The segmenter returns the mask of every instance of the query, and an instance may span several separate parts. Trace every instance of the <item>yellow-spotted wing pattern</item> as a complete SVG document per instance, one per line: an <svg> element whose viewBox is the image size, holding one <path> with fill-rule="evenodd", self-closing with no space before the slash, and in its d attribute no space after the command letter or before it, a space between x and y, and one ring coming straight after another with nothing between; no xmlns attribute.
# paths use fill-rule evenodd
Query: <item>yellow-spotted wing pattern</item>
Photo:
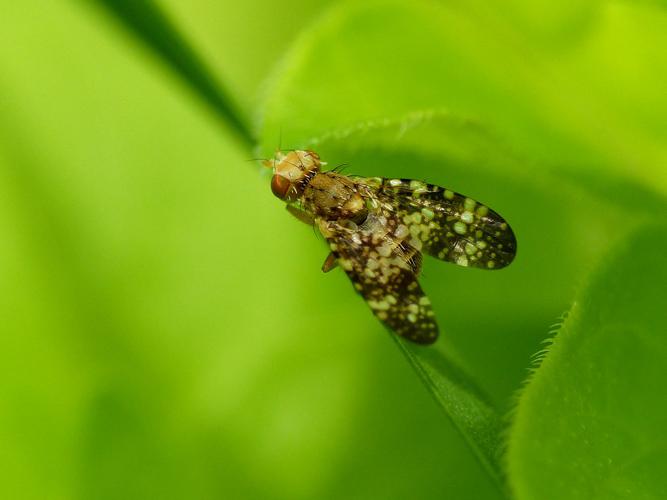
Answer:
<svg viewBox="0 0 667 500"><path fill-rule="evenodd" d="M511 263L516 253L516 241L513 232L505 220L498 214L481 203L447 189L419 181L399 179L381 179L378 197L385 202L394 206L397 215L410 233L410 242L421 251L436 258L460 265L486 269L496 269L504 267ZM358 179L361 184L377 184L377 179Z"/></svg>
<svg viewBox="0 0 667 500"><path fill-rule="evenodd" d="M424 293L417 280L421 265L421 253L396 231L400 224L394 214L385 212L387 215L369 214L361 224L348 224L342 225L336 221L319 221L319 226L339 264L351 280L355 289L362 295L373 312L380 320L396 333L414 342L426 344L434 342L438 335L438 329L429 299Z"/></svg>

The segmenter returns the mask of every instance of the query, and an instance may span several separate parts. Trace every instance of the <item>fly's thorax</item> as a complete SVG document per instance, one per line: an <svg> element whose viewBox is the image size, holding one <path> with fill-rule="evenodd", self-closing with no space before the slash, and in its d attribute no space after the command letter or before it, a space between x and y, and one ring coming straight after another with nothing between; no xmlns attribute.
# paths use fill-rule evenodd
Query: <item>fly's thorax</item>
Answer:
<svg viewBox="0 0 667 500"><path fill-rule="evenodd" d="M265 165L273 169L274 174L271 181L271 188L274 195L282 200L290 202L299 199L303 194L305 188L308 184L319 172L322 164L318 155L312 151L297 150L284 153L279 151L274 159L265 161Z"/></svg>
<svg viewBox="0 0 667 500"><path fill-rule="evenodd" d="M327 220L333 220L346 219L359 223L364 221L368 213L368 209L364 198L355 185L348 177L331 172L326 172L315 175L305 189L303 195L303 206L314 215Z"/></svg>

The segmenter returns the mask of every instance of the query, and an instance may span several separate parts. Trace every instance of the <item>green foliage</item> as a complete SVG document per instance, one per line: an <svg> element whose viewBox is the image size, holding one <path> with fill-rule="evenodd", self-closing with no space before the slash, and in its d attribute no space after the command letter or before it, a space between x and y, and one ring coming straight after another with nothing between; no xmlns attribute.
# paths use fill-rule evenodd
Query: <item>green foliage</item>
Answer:
<svg viewBox="0 0 667 500"><path fill-rule="evenodd" d="M661 2L416 1L321 2L253 0L232 6L228 2L156 0L47 4L33 1L4 3L1 36L0 199L0 431L3 498L472 498L477 499L664 498L667 490L661 472L667 457L659 436L667 415L664 400L666 241L667 148L665 100L667 15ZM269 192L266 175L248 158L270 154L278 147L313 147L332 166L346 162L348 173L426 179L488 203L510 221L518 236L518 258L507 270L490 273L425 261L423 283L439 315L442 337L434 347L423 348L397 340L397 349L340 272L318 272L327 250L308 229L292 220ZM532 356L549 336L549 328L566 309L571 313L527 381ZM255 132L248 131L245 116L259 118Z"/></svg>
<svg viewBox="0 0 667 500"><path fill-rule="evenodd" d="M522 19L509 19L492 6L494 2L474 1L465 5L429 2L373 1L345 3L301 36L298 44L282 63L266 107L262 141L272 150L281 127L285 143L301 143L311 137L367 119L397 118L411 112L444 108L454 114L481 119L487 126L501 133L509 145L532 160L525 168L551 168L582 171L622 172L629 178L667 191L667 172L650 166L665 163L665 129L661 127L666 110L662 81L666 76L664 65L664 12L647 7L603 2L596 7L585 4L563 8L564 26L571 26L569 17L591 17L590 24L551 40L555 46L536 45L527 32L512 25ZM644 167L632 167L640 151ZM527 15L534 15L517 4L517 10Z"/></svg>
<svg viewBox="0 0 667 500"><path fill-rule="evenodd" d="M619 498L648 499L664 497L667 493L664 465L667 459L667 446L661 437L667 411L663 383L667 378L667 338L665 334L665 286L667 274L664 258L667 251L667 225L649 227L629 238L620 254L606 262L574 304L567 319L530 383L520 398L509 441L508 464L512 483L518 498L614 499Z"/></svg>
<svg viewBox="0 0 667 500"><path fill-rule="evenodd" d="M158 5L151 0L100 0L100 4L106 6L121 22L167 62L210 106L220 117L224 123L228 122L231 129L238 134L246 147L251 147L254 141L251 133L242 119L238 117L238 112L226 92L211 74L209 70L162 11Z"/></svg>

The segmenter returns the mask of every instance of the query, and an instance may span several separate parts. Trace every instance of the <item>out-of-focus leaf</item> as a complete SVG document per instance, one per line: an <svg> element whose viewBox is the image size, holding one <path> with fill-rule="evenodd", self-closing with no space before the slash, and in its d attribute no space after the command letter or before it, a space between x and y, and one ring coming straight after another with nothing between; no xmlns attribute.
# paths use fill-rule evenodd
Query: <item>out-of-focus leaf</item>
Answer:
<svg viewBox="0 0 667 500"><path fill-rule="evenodd" d="M169 17L175 20L202 57L222 80L244 109L256 112L257 96L261 89L261 85L296 37L316 20L324 8L339 0L292 0L286 1L264 0L245 0L241 2L222 2L215 0L156 0L165 10Z"/></svg>
<svg viewBox="0 0 667 500"><path fill-rule="evenodd" d="M667 34L664 9L613 2L592 3L581 16L595 20L584 23L575 41L554 27L552 44L567 36L568 50L554 51L532 41L530 31L514 30L517 19L484 2L454 3L376 1L368 2L345 2L302 36L292 52L279 67L271 84L264 115L262 139L266 149L274 149L281 129L284 145L299 145L330 130L345 128L367 120L395 119L415 111L446 109L458 115L478 117L514 150L534 160L523 167L535 172L583 169L603 176L608 170L662 193L667 192L667 170L657 171L654 166L667 163L665 127L661 125L667 112L667 100L664 92ZM570 14L563 14L563 20L578 16L578 7L572 6ZM526 14L526 24L535 13L527 13L516 0L517 9Z"/></svg>
<svg viewBox="0 0 667 500"><path fill-rule="evenodd" d="M189 43L154 0L93 0L107 9L132 33L163 59L172 70L186 81L199 97L204 100L217 115L245 144L249 149L254 143L253 136L241 115L239 110L225 88L213 75L205 63L191 47Z"/></svg>
<svg viewBox="0 0 667 500"><path fill-rule="evenodd" d="M667 442L664 438L667 408L664 389L667 384L667 311L665 304L667 225L656 225L645 228L627 240L622 251L604 265L575 303L568 317L541 365L520 398L510 436L508 461L511 484L519 499L549 498L558 499L658 499L667 496L665 469L667 461Z"/></svg>

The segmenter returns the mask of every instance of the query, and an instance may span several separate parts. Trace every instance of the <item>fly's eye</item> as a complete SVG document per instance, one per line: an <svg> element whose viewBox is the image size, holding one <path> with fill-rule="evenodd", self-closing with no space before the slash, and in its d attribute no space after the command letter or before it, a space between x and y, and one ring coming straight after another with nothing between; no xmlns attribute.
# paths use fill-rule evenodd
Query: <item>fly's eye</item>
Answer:
<svg viewBox="0 0 667 500"><path fill-rule="evenodd" d="M287 195L291 185L290 181L284 177L276 174L277 175L273 175L271 182L271 189L274 195L279 198L284 200Z"/></svg>

